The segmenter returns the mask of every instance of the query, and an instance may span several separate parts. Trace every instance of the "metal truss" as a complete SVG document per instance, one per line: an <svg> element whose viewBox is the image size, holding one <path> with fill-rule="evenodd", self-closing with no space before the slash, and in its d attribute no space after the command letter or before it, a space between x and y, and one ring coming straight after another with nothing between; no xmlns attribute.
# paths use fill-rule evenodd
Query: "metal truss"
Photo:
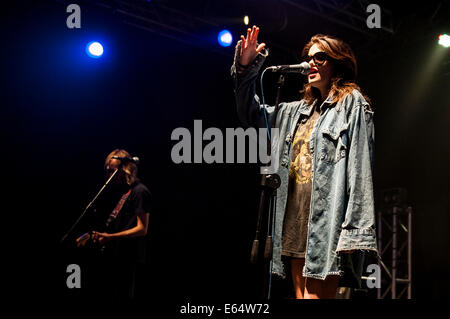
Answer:
<svg viewBox="0 0 450 319"><path fill-rule="evenodd" d="M147 3L144 1L131 0L126 1L122 0L108 1L98 0L94 2L113 5L115 12L121 15L125 18L124 22L134 26L140 27L149 31L156 32L164 36L189 44L200 41L200 34L205 30L218 27L216 23L170 7L162 3L157 2L153 3Z"/></svg>
<svg viewBox="0 0 450 319"><path fill-rule="evenodd" d="M377 292L377 298L382 299L387 298L390 292L391 299L399 299L404 298L411 299L412 295L412 208L406 206L406 191L400 187L383 191L383 208L378 213L378 247L380 254L379 265L381 270L381 286Z"/></svg>
<svg viewBox="0 0 450 319"><path fill-rule="evenodd" d="M79 0L80 5L89 4L104 8L123 18L123 23L191 45L201 46L223 54L223 50L214 50L214 46L207 46L201 36L213 29L218 29L220 25L217 18L205 15L201 16L207 10L200 10L197 14L181 8L175 8L170 1L153 1L149 2L142 0ZM314 15L365 35L369 38L375 38L374 32L369 32L366 23L367 14L366 9L370 2L363 0L335 0L331 1L317 0L302 1L296 0L278 0L277 2L285 7ZM392 13L382 8L382 30L393 34L392 21ZM56 0L69 5L70 1ZM237 17L234 21L241 21ZM205 6L209 3L204 1Z"/></svg>
<svg viewBox="0 0 450 319"><path fill-rule="evenodd" d="M310 14L318 16L324 19L365 35L369 37L375 37L374 32L368 32L366 21L368 14L366 11L370 2L365 0L334 0L330 1L320 0L310 0L306 1L292 0L280 0L282 3L301 10ZM394 34L393 21L393 16L391 12L383 7L381 7L382 13L382 23L381 30L391 34Z"/></svg>
<svg viewBox="0 0 450 319"><path fill-rule="evenodd" d="M106 9L122 19L124 23L192 46L201 47L223 55L230 55L230 50L219 49L216 45L205 41L205 34L219 30L221 25L226 24L232 28L243 22L239 17L229 18L211 16L208 12L214 11L215 1L182 2L166 0L151 0L150 2L143 0L78 0L78 5L92 5ZM388 40L389 47L400 39L393 39L392 35L397 35L402 26L408 18L396 15L394 27L394 14L389 10L389 6L381 5L381 28L373 31L367 27L366 20L369 14L366 7L370 4L370 0L273 0L274 9L280 7L291 12L306 13L363 36L358 43L358 47L371 56L375 55L373 48L374 42L381 39ZM428 29L435 24L446 22L446 16L442 13L446 7L446 1L441 1L419 31L425 34L429 33ZM250 1L230 1L229 8L236 11L236 15L243 14L244 9ZM403 31L401 41L411 41L411 37L418 40L417 32L411 32L409 25L403 25ZM271 42L271 45L284 52L290 52L294 50L285 44ZM68 0L55 0L67 5L73 2ZM384 48L380 48L380 52L384 52ZM282 25L288 24L287 19Z"/></svg>
<svg viewBox="0 0 450 319"><path fill-rule="evenodd" d="M123 23L131 26L169 38L188 45L206 48L220 54L230 55L206 43L201 35L211 31L211 29L218 29L219 25L212 19L208 19L168 6L170 2L160 1L153 1L149 2L142 0L78 0L79 4L83 6L83 4L99 7L109 11L121 18ZM56 2L67 4L72 1L60 0Z"/></svg>

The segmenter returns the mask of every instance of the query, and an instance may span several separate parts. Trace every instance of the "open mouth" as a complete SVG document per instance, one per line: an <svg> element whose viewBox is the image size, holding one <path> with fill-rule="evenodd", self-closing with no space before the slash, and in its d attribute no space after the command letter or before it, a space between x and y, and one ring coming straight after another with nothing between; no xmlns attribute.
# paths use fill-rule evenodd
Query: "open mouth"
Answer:
<svg viewBox="0 0 450 319"><path fill-rule="evenodd" d="M319 75L319 70L313 68L313 69L310 70L308 74L308 78L310 79L314 79L317 75L318 73Z"/></svg>
<svg viewBox="0 0 450 319"><path fill-rule="evenodd" d="M312 78L314 77L319 73L317 69L313 68L311 68L310 72L308 74L309 77Z"/></svg>

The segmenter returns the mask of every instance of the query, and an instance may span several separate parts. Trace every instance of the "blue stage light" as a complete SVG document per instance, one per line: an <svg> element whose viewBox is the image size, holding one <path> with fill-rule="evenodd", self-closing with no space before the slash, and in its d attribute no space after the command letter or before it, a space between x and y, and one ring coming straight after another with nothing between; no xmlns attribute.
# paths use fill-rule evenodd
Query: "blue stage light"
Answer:
<svg viewBox="0 0 450 319"><path fill-rule="evenodd" d="M86 47L86 52L90 57L94 58L98 58L102 56L104 49L103 51L103 47L99 42L95 41L91 41L93 42L89 42Z"/></svg>
<svg viewBox="0 0 450 319"><path fill-rule="evenodd" d="M227 30L223 30L219 33L218 37L218 41L221 46L226 47L230 46L232 44L233 38L231 33Z"/></svg>

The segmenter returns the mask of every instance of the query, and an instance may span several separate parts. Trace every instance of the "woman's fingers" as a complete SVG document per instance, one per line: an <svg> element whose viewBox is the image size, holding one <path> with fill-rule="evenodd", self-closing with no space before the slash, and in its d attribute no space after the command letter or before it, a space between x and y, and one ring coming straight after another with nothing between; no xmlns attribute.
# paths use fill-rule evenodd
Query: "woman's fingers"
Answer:
<svg viewBox="0 0 450 319"><path fill-rule="evenodd" d="M264 48L266 44L264 43L262 43L257 47L256 52L258 53Z"/></svg>
<svg viewBox="0 0 450 319"><path fill-rule="evenodd" d="M252 28L254 28L253 41L255 44L257 41L258 36L259 32L259 28L255 26Z"/></svg>
<svg viewBox="0 0 450 319"><path fill-rule="evenodd" d="M252 62L256 55L265 47L264 43L258 45L257 40L259 32L259 28L256 26L251 27L253 28L248 28L246 37L243 35L240 36L241 45L240 54L240 62L242 65L246 65Z"/></svg>
<svg viewBox="0 0 450 319"><path fill-rule="evenodd" d="M245 49L251 44L255 44L257 40L257 37L260 29L255 26L251 27L253 28L248 28L247 31L247 35L245 38L242 34L241 37L242 42L243 40L243 48Z"/></svg>
<svg viewBox="0 0 450 319"><path fill-rule="evenodd" d="M247 47L251 38L251 30L249 27L247 30L247 36L245 40L245 47L243 48L247 48Z"/></svg>

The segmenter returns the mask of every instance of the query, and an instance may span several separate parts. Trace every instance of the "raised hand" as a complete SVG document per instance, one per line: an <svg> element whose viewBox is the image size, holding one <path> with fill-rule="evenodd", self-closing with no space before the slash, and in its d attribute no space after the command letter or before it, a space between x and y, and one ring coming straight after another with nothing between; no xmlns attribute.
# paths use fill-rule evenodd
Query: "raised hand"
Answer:
<svg viewBox="0 0 450 319"><path fill-rule="evenodd" d="M247 37L241 36L241 44L240 59L239 63L245 66L251 63L256 57L259 52L265 47L265 42L258 45L257 40L259 29L257 26L253 26L252 29L248 28L247 33Z"/></svg>

